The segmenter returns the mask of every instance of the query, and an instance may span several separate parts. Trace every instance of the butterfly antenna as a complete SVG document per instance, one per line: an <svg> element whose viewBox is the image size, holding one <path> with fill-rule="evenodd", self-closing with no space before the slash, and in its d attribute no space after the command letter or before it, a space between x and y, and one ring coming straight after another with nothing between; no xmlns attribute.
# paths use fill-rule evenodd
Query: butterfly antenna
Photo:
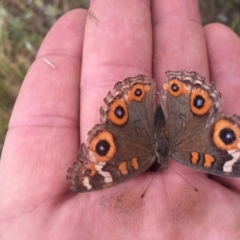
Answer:
<svg viewBox="0 0 240 240"><path fill-rule="evenodd" d="M198 189L195 187L185 178L175 170L171 167L169 165L168 168L169 168L174 171L174 172L188 183L194 190L194 191L198 192Z"/></svg>
<svg viewBox="0 0 240 240"><path fill-rule="evenodd" d="M194 190L196 192L198 192L198 189L185 178L174 169L172 167L168 166L166 167L169 168L173 171L180 177L186 181ZM145 198L144 197L150 185L160 170L161 168L161 166L159 166L158 170L157 170L152 178L148 184L145 190L141 196L141 198Z"/></svg>
<svg viewBox="0 0 240 240"><path fill-rule="evenodd" d="M160 171L161 167L160 165L158 169L159 170L157 170L152 178L148 184L145 190L141 196L141 198L145 198L144 197L150 185L156 176L159 171Z"/></svg>

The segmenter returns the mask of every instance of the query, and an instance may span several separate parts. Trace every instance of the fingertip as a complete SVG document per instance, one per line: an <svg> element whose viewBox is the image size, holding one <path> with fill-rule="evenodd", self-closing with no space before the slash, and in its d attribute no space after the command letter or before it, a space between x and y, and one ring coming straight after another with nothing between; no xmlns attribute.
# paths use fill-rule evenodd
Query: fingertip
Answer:
<svg viewBox="0 0 240 240"><path fill-rule="evenodd" d="M208 61L204 33L202 27L198 5L198 1L186 1L188 0L181 1L173 0L167 1L159 0L161 1L155 0L152 5L152 16L154 26L153 31L154 41L154 50L153 55L154 67L154 76L158 81L160 88L165 79L165 72L168 70L179 70L196 71L201 75L208 79L209 72L208 71Z"/></svg>
<svg viewBox="0 0 240 240"><path fill-rule="evenodd" d="M240 70L239 66L240 58L240 41L238 36L228 27L222 24L217 23L213 23L206 26L204 28L207 46L209 63L211 76L211 80L215 82L223 97L225 109L227 114L234 114L232 113L240 114L238 104L236 104L236 100L239 96L239 89L240 87L239 82Z"/></svg>
<svg viewBox="0 0 240 240"><path fill-rule="evenodd" d="M37 58L50 54L60 54L67 55L75 57L79 57L82 54L83 36L85 25L87 14L87 9L74 9L61 16L53 26L48 33L42 43L36 57Z"/></svg>
<svg viewBox="0 0 240 240"><path fill-rule="evenodd" d="M223 53L226 57L228 52L237 47L240 48L240 44L239 37L237 34L233 32L233 30L226 26L220 23L212 23L205 26L204 29L207 45L207 46L209 53L210 60L218 60L213 58L215 55L210 54L214 51L219 50L218 52L219 54Z"/></svg>

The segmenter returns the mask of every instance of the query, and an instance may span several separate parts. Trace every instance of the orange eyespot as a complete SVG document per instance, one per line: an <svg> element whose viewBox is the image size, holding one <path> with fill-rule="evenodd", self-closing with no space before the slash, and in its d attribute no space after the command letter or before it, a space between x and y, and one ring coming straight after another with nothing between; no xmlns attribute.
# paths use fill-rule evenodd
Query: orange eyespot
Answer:
<svg viewBox="0 0 240 240"><path fill-rule="evenodd" d="M145 85L137 83L138 84L133 85L129 92L128 93L127 100L130 101L141 101L144 97L147 92L149 92L150 88L150 85Z"/></svg>
<svg viewBox="0 0 240 240"><path fill-rule="evenodd" d="M213 130L213 141L218 148L225 151L230 150L237 149L240 147L238 147L240 135L240 130L238 126L236 125L231 121L227 119L221 119L215 123Z"/></svg>
<svg viewBox="0 0 240 240"><path fill-rule="evenodd" d="M124 100L122 99L118 99L111 104L109 108L108 117L110 121L117 125L121 125L125 124L128 120L129 116L128 113L128 109Z"/></svg>
<svg viewBox="0 0 240 240"><path fill-rule="evenodd" d="M172 96L177 97L183 94L188 94L189 91L187 87L184 83L177 79L171 79L167 84L166 82L165 88Z"/></svg>
<svg viewBox="0 0 240 240"><path fill-rule="evenodd" d="M212 101L207 92L203 90L199 89L196 89L191 92L190 101L190 103L191 109L193 113L199 115L203 115L207 113L210 109L212 106Z"/></svg>
<svg viewBox="0 0 240 240"><path fill-rule="evenodd" d="M115 155L116 151L116 146L113 137L111 133L107 131L102 131L92 139L90 144L90 148L92 151L97 162L106 162L110 160Z"/></svg>

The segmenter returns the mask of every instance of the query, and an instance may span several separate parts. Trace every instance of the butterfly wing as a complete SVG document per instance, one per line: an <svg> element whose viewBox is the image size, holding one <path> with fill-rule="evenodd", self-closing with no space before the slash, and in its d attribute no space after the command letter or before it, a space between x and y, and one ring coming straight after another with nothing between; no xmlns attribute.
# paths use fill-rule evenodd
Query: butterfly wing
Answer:
<svg viewBox="0 0 240 240"><path fill-rule="evenodd" d="M212 174L224 176L240 177L240 164L239 160L240 152L240 124L239 117L235 115L229 118L225 117L222 107L223 106L220 92L217 91L213 83L206 83L204 79L195 72L179 71L175 72L170 71L166 73L167 77L164 87L162 98L162 105L166 121L166 126L168 134L170 149L170 155L179 162L185 165L200 171Z"/></svg>
<svg viewBox="0 0 240 240"><path fill-rule="evenodd" d="M155 151L152 142L152 138L154 135L154 131L153 127L154 123L155 101L155 83L152 79L148 79L141 75L134 78L130 78L126 79L122 82L118 82L113 89L113 93L109 92L107 96L104 100L107 106L107 109L100 108L100 114L101 124L95 126L89 133L88 144L82 144L77 159L68 171L67 179L72 182L71 190L77 192L82 192L91 191L104 188L115 185L135 176L147 169L155 160Z"/></svg>

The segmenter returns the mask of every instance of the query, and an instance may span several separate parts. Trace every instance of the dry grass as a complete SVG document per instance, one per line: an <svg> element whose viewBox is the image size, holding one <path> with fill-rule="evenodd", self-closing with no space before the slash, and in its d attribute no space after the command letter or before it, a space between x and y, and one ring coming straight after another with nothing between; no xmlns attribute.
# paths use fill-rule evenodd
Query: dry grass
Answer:
<svg viewBox="0 0 240 240"><path fill-rule="evenodd" d="M0 155L2 147L12 109L20 87L28 68L33 61L42 39L53 24L62 14L72 9L81 7L88 8L89 0L75 0L71 1L63 0L62 1L56 0L42 1L44 0L27 0L23 1L19 0L0 0L0 60L1 64L0 73ZM240 35L240 0L199 0L204 25L210 22L221 22L227 25Z"/></svg>

